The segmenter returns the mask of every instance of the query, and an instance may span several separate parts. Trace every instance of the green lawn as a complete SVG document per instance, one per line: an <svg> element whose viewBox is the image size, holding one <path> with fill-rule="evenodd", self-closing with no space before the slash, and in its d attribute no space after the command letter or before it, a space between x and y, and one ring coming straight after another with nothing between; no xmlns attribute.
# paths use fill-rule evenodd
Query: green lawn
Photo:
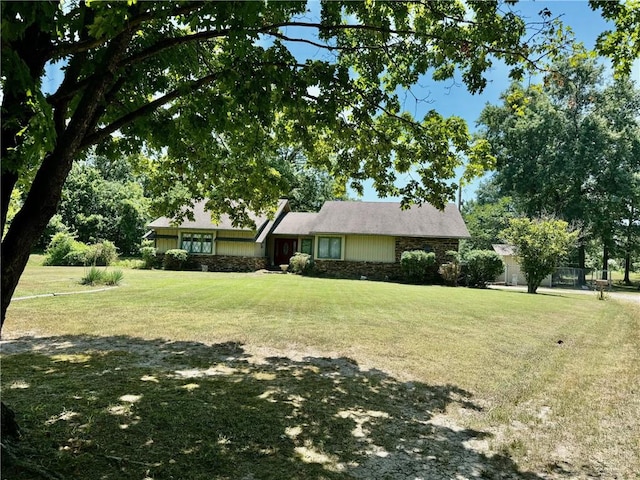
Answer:
<svg viewBox="0 0 640 480"><path fill-rule="evenodd" d="M2 365L3 400L15 407L26 434L21 448L29 453L29 470L22 476L11 469L10 478L32 478L37 467L78 478L170 478L435 478L512 477L517 478L632 478L640 468L640 303L597 300L595 295L575 295L564 291L550 295L311 278L272 274L227 274L126 270L123 285L110 291L16 301L11 305L5 326ZM38 267L35 260L28 268L15 296L49 293L51 289L78 290L83 268Z"/></svg>

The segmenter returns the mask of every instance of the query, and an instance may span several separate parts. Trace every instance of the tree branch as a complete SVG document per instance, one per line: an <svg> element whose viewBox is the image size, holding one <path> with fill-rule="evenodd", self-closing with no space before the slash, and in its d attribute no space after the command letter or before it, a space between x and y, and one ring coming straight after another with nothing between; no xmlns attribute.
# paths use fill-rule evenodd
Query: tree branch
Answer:
<svg viewBox="0 0 640 480"><path fill-rule="evenodd" d="M108 125L86 136L82 143L81 148L85 148L100 142L123 127L139 118L149 114L179 97L183 95L188 91L195 91L204 86L213 82L218 79L221 75L234 70L234 67L205 76L186 85L182 85L168 93L130 112ZM268 62L256 65L253 67L266 66L282 66L304 68L303 64L287 64L275 62Z"/></svg>
<svg viewBox="0 0 640 480"><path fill-rule="evenodd" d="M90 50L107 44L112 38L88 38L78 42L66 42L58 44L51 52L51 58L57 59L77 53L86 52ZM115 37L127 31L130 31L147 21L155 19L156 12L152 11L147 11L134 17L125 24L125 27L114 35ZM192 2L177 7L173 10L168 12L164 17L173 17L186 14L196 10L203 6L203 2Z"/></svg>

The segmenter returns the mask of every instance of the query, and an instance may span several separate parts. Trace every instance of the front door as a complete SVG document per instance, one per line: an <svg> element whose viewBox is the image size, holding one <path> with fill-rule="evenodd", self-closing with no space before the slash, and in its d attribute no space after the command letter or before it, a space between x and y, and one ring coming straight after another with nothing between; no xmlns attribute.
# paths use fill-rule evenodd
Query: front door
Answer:
<svg viewBox="0 0 640 480"><path fill-rule="evenodd" d="M297 238L276 238L274 244L274 264L277 265L289 264L290 259L297 250Z"/></svg>

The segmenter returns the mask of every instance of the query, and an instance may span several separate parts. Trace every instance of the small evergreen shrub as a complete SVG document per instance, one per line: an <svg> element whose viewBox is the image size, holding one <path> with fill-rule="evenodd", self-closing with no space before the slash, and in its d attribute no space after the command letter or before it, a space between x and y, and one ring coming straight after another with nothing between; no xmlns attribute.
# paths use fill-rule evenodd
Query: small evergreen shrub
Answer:
<svg viewBox="0 0 640 480"><path fill-rule="evenodd" d="M177 249L166 250L163 260L163 265L164 269L169 270L182 270L188 259L188 254L187 250Z"/></svg>
<svg viewBox="0 0 640 480"><path fill-rule="evenodd" d="M297 252L291 257L289 266L290 270L295 274L308 275L312 273L314 265L311 255L303 253Z"/></svg>
<svg viewBox="0 0 640 480"><path fill-rule="evenodd" d="M495 252L491 250L473 250L466 256L467 272L467 285L474 287L485 288L488 283L494 281L504 270L504 264L501 257Z"/></svg>
<svg viewBox="0 0 640 480"><path fill-rule="evenodd" d="M97 266L92 266L89 270L81 280L82 285L90 285L92 286L98 284L103 283L105 278L105 273L101 270L96 267Z"/></svg>
<svg viewBox="0 0 640 480"><path fill-rule="evenodd" d="M401 266L401 269L406 280L412 283L425 283L428 273L428 269L435 264L435 253L432 252L428 253L422 250L415 250L413 251L406 251L402 253L400 262Z"/></svg>
<svg viewBox="0 0 640 480"><path fill-rule="evenodd" d="M154 267L156 262L156 249L153 245L153 242L149 240L144 240L141 244L139 251L142 257L143 263L143 268L150 269Z"/></svg>

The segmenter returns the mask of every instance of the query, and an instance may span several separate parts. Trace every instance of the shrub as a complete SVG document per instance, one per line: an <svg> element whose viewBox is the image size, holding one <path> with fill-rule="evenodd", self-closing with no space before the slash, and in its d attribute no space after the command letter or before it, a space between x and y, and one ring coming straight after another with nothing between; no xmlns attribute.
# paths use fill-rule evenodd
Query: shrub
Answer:
<svg viewBox="0 0 640 480"><path fill-rule="evenodd" d="M163 260L163 267L167 270L181 270L184 266L188 259L188 254L187 250L177 249L166 250Z"/></svg>
<svg viewBox="0 0 640 480"><path fill-rule="evenodd" d="M290 267L291 271L295 274L307 275L313 272L314 264L311 255L303 253L297 252L290 258Z"/></svg>
<svg viewBox="0 0 640 480"><path fill-rule="evenodd" d="M118 256L116 247L114 243L108 240L104 240L100 242L89 246L85 258L85 264L90 265L108 266L117 260Z"/></svg>
<svg viewBox="0 0 640 480"><path fill-rule="evenodd" d="M487 283L491 282L504 271L504 265L502 259L496 252L489 250L473 250L466 256L467 270L467 285L483 288L486 287Z"/></svg>
<svg viewBox="0 0 640 480"><path fill-rule="evenodd" d="M123 272L120 270L114 270L107 272L105 272L103 281L106 285L115 286L119 285L122 280L124 276Z"/></svg>
<svg viewBox="0 0 640 480"><path fill-rule="evenodd" d="M149 269L153 268L156 262L156 249L153 245L153 242L148 240L144 240L141 244L139 251L142 257L143 263L143 268Z"/></svg>
<svg viewBox="0 0 640 480"><path fill-rule="evenodd" d="M101 270L96 267L97 266L92 266L85 276L81 280L82 285L94 285L103 282L105 277L105 273Z"/></svg>
<svg viewBox="0 0 640 480"><path fill-rule="evenodd" d="M452 286L457 286L458 282L462 269L461 263L456 262L447 262L439 267L438 273L440 274L447 285Z"/></svg>
<svg viewBox="0 0 640 480"><path fill-rule="evenodd" d="M106 240L93 245L86 245L85 243L77 241L73 235L67 232L59 232L54 235L46 251L45 265L62 266L75 266L94 265L107 266L117 260L117 253L115 245L111 242Z"/></svg>
<svg viewBox="0 0 640 480"><path fill-rule="evenodd" d="M458 279L460 278L462 271L462 267L460 259L460 253L456 251L451 250L446 252L446 256L452 259L448 262L443 264L439 267L438 272L442 277L446 284L454 287L458 285Z"/></svg>
<svg viewBox="0 0 640 480"><path fill-rule="evenodd" d="M443 264L439 267L438 273L440 274L447 285L453 286L457 286L459 278L461 274L462 268L460 261L460 254L456 251L448 251L446 253L447 257L451 258L451 261Z"/></svg>
<svg viewBox="0 0 640 480"><path fill-rule="evenodd" d="M414 283L424 283L427 277L429 268L435 264L435 253L432 252L428 253L422 250L416 250L412 251L406 251L401 254L401 269L407 281Z"/></svg>
<svg viewBox="0 0 640 480"><path fill-rule="evenodd" d="M74 236L67 232L57 232L52 238L45 252L46 256L44 263L46 265L53 265L55 266L66 265L65 258L72 250L74 242L77 243Z"/></svg>
<svg viewBox="0 0 640 480"><path fill-rule="evenodd" d="M133 258L126 258L122 259L120 258L109 266L113 267L117 267L131 269L144 269L144 263L141 259Z"/></svg>
<svg viewBox="0 0 640 480"><path fill-rule="evenodd" d="M71 250L66 254L63 260L63 265L74 266L82 266L87 265L88 262L86 260L88 251L90 250L90 247L82 242L74 241L71 246Z"/></svg>

